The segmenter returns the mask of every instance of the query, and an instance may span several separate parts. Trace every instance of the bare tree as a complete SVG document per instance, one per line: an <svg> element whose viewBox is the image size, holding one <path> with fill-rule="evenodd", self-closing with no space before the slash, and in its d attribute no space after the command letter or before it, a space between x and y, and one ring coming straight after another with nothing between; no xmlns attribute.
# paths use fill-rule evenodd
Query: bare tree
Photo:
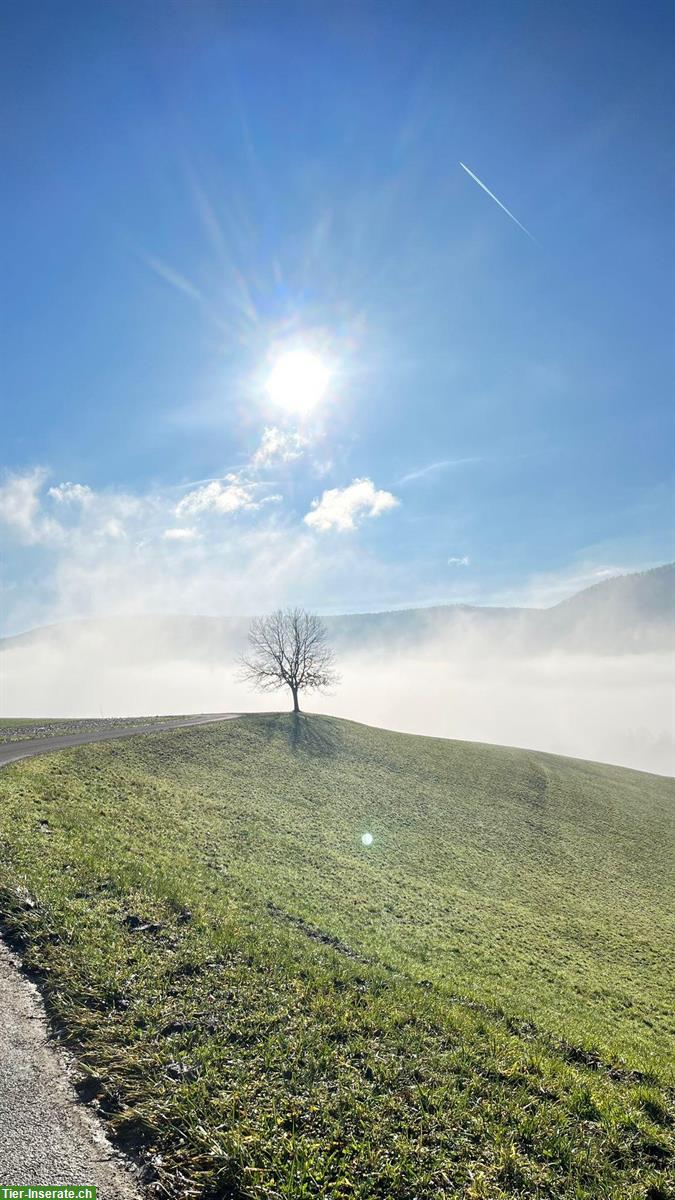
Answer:
<svg viewBox="0 0 675 1200"><path fill-rule="evenodd" d="M298 698L300 691L325 691L338 682L339 678L334 668L335 655L327 640L327 630L319 617L299 608L289 608L252 620L248 636L249 650L241 659L240 678L262 691L272 691L288 685L293 697L293 713L300 712Z"/></svg>

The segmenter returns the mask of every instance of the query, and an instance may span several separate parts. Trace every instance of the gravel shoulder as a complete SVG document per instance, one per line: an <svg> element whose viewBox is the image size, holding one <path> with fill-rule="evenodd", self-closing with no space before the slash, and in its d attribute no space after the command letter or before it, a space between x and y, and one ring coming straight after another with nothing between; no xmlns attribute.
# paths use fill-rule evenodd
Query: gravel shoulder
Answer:
<svg viewBox="0 0 675 1200"><path fill-rule="evenodd" d="M66 1057L49 1038L45 1011L36 988L21 973L16 962L5 945L0 941L0 1125L0 1186L46 1184L96 1185L100 1200L138 1200L140 1192L132 1173L112 1147L94 1116L78 1098Z"/></svg>

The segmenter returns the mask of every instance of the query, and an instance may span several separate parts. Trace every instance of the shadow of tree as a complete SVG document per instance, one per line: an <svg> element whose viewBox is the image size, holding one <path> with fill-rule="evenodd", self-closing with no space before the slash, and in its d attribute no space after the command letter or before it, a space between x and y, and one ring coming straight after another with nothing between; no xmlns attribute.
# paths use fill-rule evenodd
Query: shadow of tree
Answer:
<svg viewBox="0 0 675 1200"><path fill-rule="evenodd" d="M257 713L255 719L270 741L279 738L285 741L293 754L317 757L333 757L344 747L344 735L337 722L321 715L288 712Z"/></svg>
<svg viewBox="0 0 675 1200"><path fill-rule="evenodd" d="M343 739L340 729L324 718L302 713L293 713L288 715L287 735L291 752L297 755L304 754L315 757L330 757L336 754L342 746Z"/></svg>

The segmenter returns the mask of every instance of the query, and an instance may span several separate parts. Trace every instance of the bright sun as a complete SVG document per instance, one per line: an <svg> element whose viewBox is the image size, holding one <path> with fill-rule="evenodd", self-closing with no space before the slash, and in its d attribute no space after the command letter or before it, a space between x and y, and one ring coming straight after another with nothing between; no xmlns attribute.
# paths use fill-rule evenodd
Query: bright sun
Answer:
<svg viewBox="0 0 675 1200"><path fill-rule="evenodd" d="M327 367L317 355L305 349L295 349L283 352L276 360L266 382L266 390L273 403L291 414L306 415L321 401L329 383L330 373Z"/></svg>

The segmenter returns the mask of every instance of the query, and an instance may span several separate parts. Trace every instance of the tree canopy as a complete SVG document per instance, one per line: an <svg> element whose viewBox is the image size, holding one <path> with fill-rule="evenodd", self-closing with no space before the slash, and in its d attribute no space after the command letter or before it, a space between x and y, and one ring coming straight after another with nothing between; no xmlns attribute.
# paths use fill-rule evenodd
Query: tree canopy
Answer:
<svg viewBox="0 0 675 1200"><path fill-rule="evenodd" d="M252 620L248 636L249 650L241 658L241 678L261 691L273 691L288 685L293 697L293 712L300 712L298 696L301 691L327 691L340 680L335 670L335 653L329 644L326 627L319 617L300 608L288 608Z"/></svg>

